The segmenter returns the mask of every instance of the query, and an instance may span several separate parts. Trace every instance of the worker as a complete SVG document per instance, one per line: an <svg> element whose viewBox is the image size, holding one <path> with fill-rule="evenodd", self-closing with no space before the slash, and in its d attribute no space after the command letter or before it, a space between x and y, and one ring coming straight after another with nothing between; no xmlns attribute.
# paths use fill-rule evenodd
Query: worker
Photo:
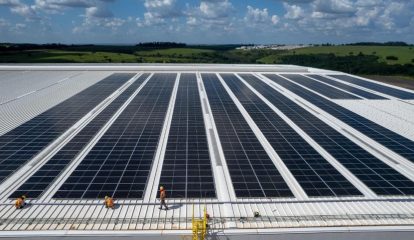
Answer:
<svg viewBox="0 0 414 240"><path fill-rule="evenodd" d="M27 196L23 195L19 197L18 197L15 202L15 205L16 209L20 209L24 208L25 204L26 205L25 201L26 197Z"/></svg>
<svg viewBox="0 0 414 240"><path fill-rule="evenodd" d="M166 197L166 192L163 186L160 186L160 205L159 209L162 209L163 206L165 206L165 209L168 210L168 206L166 204L165 200L167 196Z"/></svg>
<svg viewBox="0 0 414 240"><path fill-rule="evenodd" d="M104 204L106 208L110 208L113 209L114 207L114 201L112 197L106 196L105 195L105 199Z"/></svg>

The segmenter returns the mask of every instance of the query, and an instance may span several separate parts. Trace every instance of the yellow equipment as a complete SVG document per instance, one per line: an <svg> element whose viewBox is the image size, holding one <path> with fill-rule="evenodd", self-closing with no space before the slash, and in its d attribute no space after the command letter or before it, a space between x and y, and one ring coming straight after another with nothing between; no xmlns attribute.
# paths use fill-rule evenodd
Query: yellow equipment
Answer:
<svg viewBox="0 0 414 240"><path fill-rule="evenodd" d="M192 224L192 234L193 232L192 239L195 240L205 240L206 234L207 236L208 219L208 215L206 209L206 208L204 205L203 218L201 219L195 219L194 216L194 205L193 205Z"/></svg>

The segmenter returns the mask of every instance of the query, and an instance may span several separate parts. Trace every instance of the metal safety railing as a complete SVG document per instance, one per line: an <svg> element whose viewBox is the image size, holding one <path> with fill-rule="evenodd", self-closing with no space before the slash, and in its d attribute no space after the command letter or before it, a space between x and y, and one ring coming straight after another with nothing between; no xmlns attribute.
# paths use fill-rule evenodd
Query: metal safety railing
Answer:
<svg viewBox="0 0 414 240"><path fill-rule="evenodd" d="M44 226L49 225L51 229L66 229L69 225L72 230L79 230L91 228L95 225L111 225L116 226L123 225L132 227L120 228L118 229L127 230L148 229L167 230L191 230L199 236L206 234L207 230L228 228L227 224L233 224L231 228L249 229L250 228L275 228L275 224L289 224L289 227L299 227L310 222L315 222L326 223L322 225L337 226L342 226L345 224L340 221L355 221L356 224L360 224L360 221L369 220L388 220L390 224L382 223L382 225L395 225L394 220L404 221L414 223L414 214L357 214L335 215L320 215L298 216L266 216L254 217L250 216L242 217L208 217L205 209L203 217L198 219L192 218L178 218L174 217L164 218L73 218L4 218L0 219L0 227L4 229L5 225L20 225L19 229L14 229L19 231L34 225ZM351 224L347 222L347 227ZM117 230L115 226L112 230ZM199 237L194 239L204 239Z"/></svg>

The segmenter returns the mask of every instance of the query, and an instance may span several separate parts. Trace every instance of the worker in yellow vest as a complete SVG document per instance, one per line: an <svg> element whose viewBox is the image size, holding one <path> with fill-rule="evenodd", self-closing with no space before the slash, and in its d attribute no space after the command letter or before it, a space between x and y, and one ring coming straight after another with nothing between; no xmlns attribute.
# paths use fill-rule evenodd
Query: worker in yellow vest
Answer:
<svg viewBox="0 0 414 240"><path fill-rule="evenodd" d="M25 195L21 195L23 196L18 197L15 202L15 205L16 209L20 209L24 208L25 204L26 206L25 198L26 200L26 196Z"/></svg>
<svg viewBox="0 0 414 240"><path fill-rule="evenodd" d="M105 199L104 204L106 208L110 208L113 209L114 207L114 201L112 197L106 196L105 195Z"/></svg>

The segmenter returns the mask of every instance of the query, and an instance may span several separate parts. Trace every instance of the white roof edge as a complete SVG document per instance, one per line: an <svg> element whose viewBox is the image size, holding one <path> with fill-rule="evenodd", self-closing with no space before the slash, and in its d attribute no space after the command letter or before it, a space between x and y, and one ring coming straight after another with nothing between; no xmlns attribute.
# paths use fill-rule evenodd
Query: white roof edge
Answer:
<svg viewBox="0 0 414 240"><path fill-rule="evenodd" d="M88 70L111 71L125 71L129 70L134 71L212 71L216 72L225 71L255 71L284 72L288 72L292 71L297 72L308 72L312 68L294 65L276 65L254 64L0 64L0 70Z"/></svg>

